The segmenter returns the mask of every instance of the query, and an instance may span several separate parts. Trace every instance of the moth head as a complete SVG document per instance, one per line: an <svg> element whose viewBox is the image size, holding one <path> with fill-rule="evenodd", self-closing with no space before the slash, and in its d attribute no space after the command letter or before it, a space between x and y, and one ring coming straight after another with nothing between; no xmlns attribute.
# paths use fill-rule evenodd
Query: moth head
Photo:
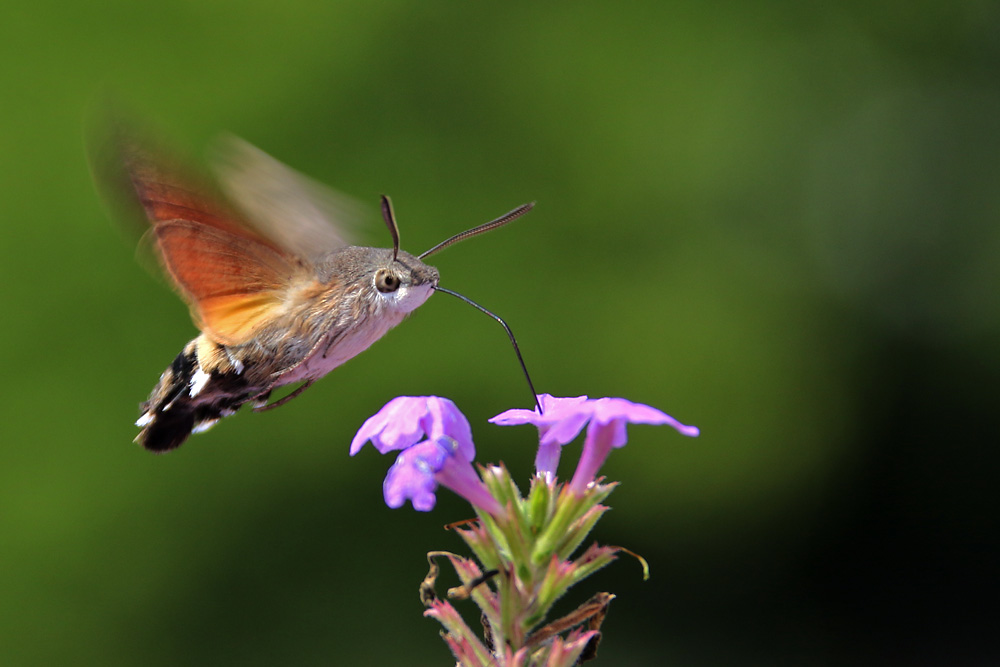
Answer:
<svg viewBox="0 0 1000 667"><path fill-rule="evenodd" d="M405 251L393 250L379 250L380 261L370 277L373 295L391 309L407 313L411 312L424 303L438 285L439 275L437 269L428 265Z"/></svg>
<svg viewBox="0 0 1000 667"><path fill-rule="evenodd" d="M394 310L409 313L424 303L439 283L438 270L423 263L420 259L400 250L400 240L399 231L390 199L385 195L381 195L381 209L384 221L391 235L393 246L391 252L373 274L372 281L375 290L386 305Z"/></svg>

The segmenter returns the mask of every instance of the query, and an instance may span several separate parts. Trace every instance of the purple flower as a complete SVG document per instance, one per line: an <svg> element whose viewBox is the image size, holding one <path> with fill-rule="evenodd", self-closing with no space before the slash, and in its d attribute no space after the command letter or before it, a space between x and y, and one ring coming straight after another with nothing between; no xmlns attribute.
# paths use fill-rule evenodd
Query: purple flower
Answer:
<svg viewBox="0 0 1000 667"><path fill-rule="evenodd" d="M539 397L544 411L517 409L507 411L489 420L494 424L507 425L531 423L538 427L540 434L540 445L536 460L536 470L550 478L554 476L559 457L559 448L575 439L586 424L587 430L583 452L569 489L576 494L582 494L593 480L612 448L620 448L627 443L626 423L669 424L686 436L696 436L700 433L696 427L684 425L668 415L647 405L635 403L619 398L590 399L585 396L570 398L559 398L544 394Z"/></svg>
<svg viewBox="0 0 1000 667"><path fill-rule="evenodd" d="M440 483L464 498L476 507L495 515L502 514L503 508L490 494L471 463L475 453L468 421L449 399L431 397L396 397L364 423L352 442L350 452L353 457L368 440L382 453L401 450L385 479L383 486L384 498L390 508L399 508L408 498L417 511L430 511L436 503L435 491Z"/></svg>
<svg viewBox="0 0 1000 667"><path fill-rule="evenodd" d="M545 413L540 414L537 410L515 409L506 411L488 420L492 423L500 425L516 425L530 423L538 426L540 437L540 444L535 463L536 471L551 480L554 476L560 459L561 447L574 439L589 419L589 413L586 408L589 400L586 396L563 398L541 393L538 398Z"/></svg>
<svg viewBox="0 0 1000 667"><path fill-rule="evenodd" d="M401 507L408 498L417 511L430 511L436 505L435 491L440 483L464 498L473 505L495 515L502 514L502 508L488 491L468 459L464 458L457 442L453 439L444 436L434 440L424 441L401 451L386 477L383 486L384 498L387 505L392 508Z"/></svg>
<svg viewBox="0 0 1000 667"><path fill-rule="evenodd" d="M470 426L466 418L449 399L433 396L400 396L389 401L382 409L363 424L351 443L350 454L355 455L368 440L381 453L406 449L426 439L434 440L446 436L456 441L465 458L470 461L476 456Z"/></svg>

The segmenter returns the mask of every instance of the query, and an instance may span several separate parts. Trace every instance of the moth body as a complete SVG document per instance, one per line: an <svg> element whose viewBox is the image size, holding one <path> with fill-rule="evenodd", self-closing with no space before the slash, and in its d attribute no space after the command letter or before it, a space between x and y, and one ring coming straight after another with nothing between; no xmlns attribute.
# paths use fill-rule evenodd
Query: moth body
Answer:
<svg viewBox="0 0 1000 667"><path fill-rule="evenodd" d="M136 424L143 428L136 440L149 450L163 451L178 447L190 433L203 432L248 402L257 409L264 407L273 389L298 382L313 382L364 351L428 299L439 280L438 270L403 251L393 260L393 250L353 246L333 251L317 264L315 282L289 290L286 302L274 307L274 319L263 322L253 338L238 345L223 345L205 332L190 342L161 376L148 399L141 407L142 415ZM378 288L388 275L395 289L384 292Z"/></svg>

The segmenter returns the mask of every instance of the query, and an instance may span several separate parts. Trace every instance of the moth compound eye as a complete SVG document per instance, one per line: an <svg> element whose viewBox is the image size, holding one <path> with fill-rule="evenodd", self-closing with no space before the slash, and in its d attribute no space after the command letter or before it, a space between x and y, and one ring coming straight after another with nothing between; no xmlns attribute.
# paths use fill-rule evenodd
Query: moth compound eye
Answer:
<svg viewBox="0 0 1000 667"><path fill-rule="evenodd" d="M374 283L379 292L384 293L389 293L394 292L399 288L400 284L399 278L389 271L385 269L380 269L375 273Z"/></svg>

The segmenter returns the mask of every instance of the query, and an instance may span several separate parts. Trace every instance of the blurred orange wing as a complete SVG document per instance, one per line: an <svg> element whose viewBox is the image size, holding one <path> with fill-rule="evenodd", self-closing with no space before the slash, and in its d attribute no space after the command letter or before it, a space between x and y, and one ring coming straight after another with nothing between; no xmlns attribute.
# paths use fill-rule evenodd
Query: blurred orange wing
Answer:
<svg viewBox="0 0 1000 667"><path fill-rule="evenodd" d="M175 168L166 159L154 160L148 151L136 143L128 142L120 148L131 189L152 225L152 236L163 266L191 307L193 317L201 329L223 345L239 345L247 342L278 314L294 278L309 270L304 260L248 227L218 195L213 195L209 186Z"/></svg>
<svg viewBox="0 0 1000 667"><path fill-rule="evenodd" d="M280 311L290 282L301 267L294 260L269 245L204 224L178 219L155 224L153 229L161 256L167 271L192 306L193 316L202 328L218 342L227 345L239 345L248 341Z"/></svg>

